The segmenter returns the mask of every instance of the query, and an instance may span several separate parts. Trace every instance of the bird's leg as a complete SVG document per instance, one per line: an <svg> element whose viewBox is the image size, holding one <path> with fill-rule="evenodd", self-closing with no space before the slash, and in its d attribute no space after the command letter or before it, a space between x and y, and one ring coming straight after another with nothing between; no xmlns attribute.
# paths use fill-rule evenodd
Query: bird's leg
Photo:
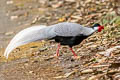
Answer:
<svg viewBox="0 0 120 80"><path fill-rule="evenodd" d="M56 54L56 56L59 56L59 51L61 44L60 46L60 42L57 47Z"/></svg>
<svg viewBox="0 0 120 80"><path fill-rule="evenodd" d="M76 54L70 46L70 49L72 52L75 58L77 55Z"/></svg>
<svg viewBox="0 0 120 80"><path fill-rule="evenodd" d="M76 54L73 50L71 46L70 49L72 52L74 56L73 58L75 59L79 59L81 57L76 55L78 54Z"/></svg>

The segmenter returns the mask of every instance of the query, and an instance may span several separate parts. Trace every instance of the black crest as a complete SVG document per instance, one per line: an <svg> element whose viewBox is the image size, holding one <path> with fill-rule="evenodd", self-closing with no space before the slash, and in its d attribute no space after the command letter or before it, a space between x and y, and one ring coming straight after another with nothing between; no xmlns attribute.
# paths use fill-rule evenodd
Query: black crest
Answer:
<svg viewBox="0 0 120 80"><path fill-rule="evenodd" d="M99 23L95 23L92 27L92 28L100 26L100 24Z"/></svg>

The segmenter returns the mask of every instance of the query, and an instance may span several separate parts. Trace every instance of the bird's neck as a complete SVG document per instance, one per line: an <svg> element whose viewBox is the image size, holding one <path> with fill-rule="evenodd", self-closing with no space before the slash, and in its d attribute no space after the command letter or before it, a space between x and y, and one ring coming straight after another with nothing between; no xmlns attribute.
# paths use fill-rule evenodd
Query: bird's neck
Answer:
<svg viewBox="0 0 120 80"><path fill-rule="evenodd" d="M92 34L98 30L98 28L86 28L86 32L83 33L87 36L93 35Z"/></svg>

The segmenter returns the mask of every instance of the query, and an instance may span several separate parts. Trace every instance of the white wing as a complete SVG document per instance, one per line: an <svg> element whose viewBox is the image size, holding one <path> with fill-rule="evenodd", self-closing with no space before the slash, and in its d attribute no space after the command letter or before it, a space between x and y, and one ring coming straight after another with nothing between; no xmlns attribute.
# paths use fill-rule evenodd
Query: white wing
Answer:
<svg viewBox="0 0 120 80"><path fill-rule="evenodd" d="M82 35L87 34L85 32L89 31L90 28L84 27L81 25L76 23L62 22L64 23L59 23L51 26L55 27L54 28L54 32L55 32L57 36L76 36L80 34L84 34ZM89 33L88 32L88 34L89 34Z"/></svg>
<svg viewBox="0 0 120 80"><path fill-rule="evenodd" d="M91 34L92 32L93 34L93 29L88 27L84 27L81 25L76 23L64 22L63 23L59 23L51 26L55 27L54 28L54 31L57 36L76 36L80 34L87 35Z"/></svg>

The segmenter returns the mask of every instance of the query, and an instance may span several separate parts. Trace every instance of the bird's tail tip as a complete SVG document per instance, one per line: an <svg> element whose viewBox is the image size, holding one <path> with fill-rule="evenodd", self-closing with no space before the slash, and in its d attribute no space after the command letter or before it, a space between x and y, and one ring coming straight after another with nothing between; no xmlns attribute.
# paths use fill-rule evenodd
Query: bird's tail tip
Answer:
<svg viewBox="0 0 120 80"><path fill-rule="evenodd" d="M6 51L5 51L3 56L7 59L8 59L8 55Z"/></svg>

